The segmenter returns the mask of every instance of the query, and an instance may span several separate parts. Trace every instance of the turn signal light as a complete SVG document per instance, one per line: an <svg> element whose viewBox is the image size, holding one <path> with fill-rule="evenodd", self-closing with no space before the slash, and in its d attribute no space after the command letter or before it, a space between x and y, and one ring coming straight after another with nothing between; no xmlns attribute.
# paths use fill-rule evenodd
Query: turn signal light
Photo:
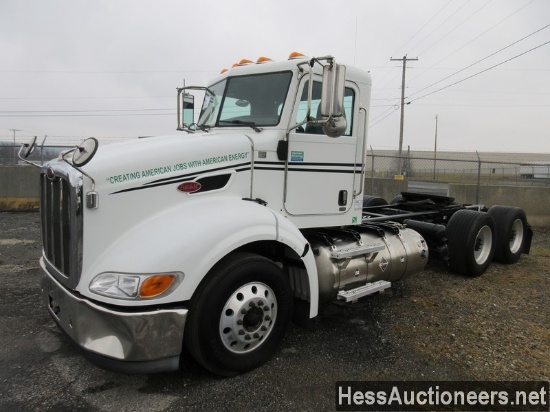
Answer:
<svg viewBox="0 0 550 412"><path fill-rule="evenodd" d="M290 60L294 59L303 58L306 56L304 54L297 52L291 52L288 59Z"/></svg>
<svg viewBox="0 0 550 412"><path fill-rule="evenodd" d="M230 67L233 68L240 66L243 66L251 64L254 64L254 62L248 59L244 58L237 63L235 63ZM289 60L306 58L307 57L303 54L295 51L291 53L290 54L288 58ZM265 56L260 56L255 63L257 64L261 64L270 62L274 61L270 58ZM220 73L220 74L224 74L229 70L227 69L223 69Z"/></svg>
<svg viewBox="0 0 550 412"><path fill-rule="evenodd" d="M142 282L139 293L140 297L144 298L148 298L160 295L168 289L172 284L175 279L175 275L157 275L149 277Z"/></svg>

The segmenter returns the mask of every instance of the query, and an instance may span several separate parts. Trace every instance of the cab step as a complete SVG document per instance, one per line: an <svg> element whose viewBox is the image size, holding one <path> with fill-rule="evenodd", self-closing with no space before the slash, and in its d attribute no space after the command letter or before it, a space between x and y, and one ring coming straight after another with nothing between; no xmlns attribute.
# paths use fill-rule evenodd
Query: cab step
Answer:
<svg viewBox="0 0 550 412"><path fill-rule="evenodd" d="M342 301L349 302L356 302L359 298L375 293L380 292L390 287L391 287L391 282L385 281L376 281L378 282L369 283L365 285L361 286L357 288L345 291L340 291L337 295L337 299Z"/></svg>

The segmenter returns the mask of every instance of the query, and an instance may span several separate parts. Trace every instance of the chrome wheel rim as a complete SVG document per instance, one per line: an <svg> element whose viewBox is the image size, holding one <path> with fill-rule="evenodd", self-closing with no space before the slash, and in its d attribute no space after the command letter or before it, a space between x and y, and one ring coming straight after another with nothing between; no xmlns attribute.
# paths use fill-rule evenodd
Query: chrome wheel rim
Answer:
<svg viewBox="0 0 550 412"><path fill-rule="evenodd" d="M516 219L512 225L510 237L509 242L509 248L512 254L514 254L518 252L522 246L524 233L524 227L522 219Z"/></svg>
<svg viewBox="0 0 550 412"><path fill-rule="evenodd" d="M253 282L240 287L230 296L224 306L220 317L219 328L220 337L225 347L230 351L237 354L247 353L255 349L263 343L272 330L277 316L277 302L275 294L268 285L258 282Z"/></svg>
<svg viewBox="0 0 550 412"><path fill-rule="evenodd" d="M479 231L476 237L474 247L474 257L477 264L482 265L488 260L492 248L493 236L492 229L488 226L483 226Z"/></svg>

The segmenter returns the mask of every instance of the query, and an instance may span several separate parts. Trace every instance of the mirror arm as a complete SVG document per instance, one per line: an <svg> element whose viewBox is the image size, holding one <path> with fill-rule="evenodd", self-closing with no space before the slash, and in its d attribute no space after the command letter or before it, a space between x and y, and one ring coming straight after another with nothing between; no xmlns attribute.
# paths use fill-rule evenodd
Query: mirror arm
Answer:
<svg viewBox="0 0 550 412"><path fill-rule="evenodd" d="M337 73L336 66L334 61L332 58L331 62L332 72L333 70L332 77L332 86L331 95L334 96L336 91L337 83L336 85ZM330 111L328 120L330 121L332 119L334 112L334 97L330 99Z"/></svg>
<svg viewBox="0 0 550 412"><path fill-rule="evenodd" d="M61 160L62 160L76 170L81 173L85 176L89 178L92 183L92 191L96 190L95 189L95 181L91 176L75 165L67 160L66 156L71 153L78 149L78 145L73 148L65 151L60 154Z"/></svg>
<svg viewBox="0 0 550 412"><path fill-rule="evenodd" d="M177 116L178 122L177 129L175 129L180 131L183 130L181 123L181 116L180 101L180 97L183 90L183 88L177 88L178 93L177 96Z"/></svg>
<svg viewBox="0 0 550 412"><path fill-rule="evenodd" d="M359 113L363 112L364 116L362 144L361 171L361 175L360 182L364 182L366 168L367 144L367 129L368 125L367 122L368 116L367 109L363 107L359 107ZM357 197L363 193L364 184L360 183L360 189L358 192L354 190L354 197Z"/></svg>
<svg viewBox="0 0 550 412"><path fill-rule="evenodd" d="M306 120L307 121L309 121L311 117L311 102L312 98L313 82L313 69L312 71L313 65L313 60L311 65L310 63L309 70L308 93Z"/></svg>
<svg viewBox="0 0 550 412"><path fill-rule="evenodd" d="M25 147L28 147L28 144L23 144L19 150L18 155L18 157L19 159L27 164L40 168L41 166L37 164L27 160L21 155L22 151Z"/></svg>

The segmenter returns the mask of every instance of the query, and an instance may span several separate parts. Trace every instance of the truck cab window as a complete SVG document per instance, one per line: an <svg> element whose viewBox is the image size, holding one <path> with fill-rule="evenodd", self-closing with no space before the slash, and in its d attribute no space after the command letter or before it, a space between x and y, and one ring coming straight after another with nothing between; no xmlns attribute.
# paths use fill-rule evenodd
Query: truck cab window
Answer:
<svg viewBox="0 0 550 412"><path fill-rule="evenodd" d="M348 123L344 136L351 136L353 125L354 91L350 88L345 88L344 101L345 116ZM320 121L321 117L319 112L321 99L322 87L322 82L314 81L313 85L311 107L311 116ZM303 88L296 117L296 122L299 123L305 119L307 112L308 86L308 82L306 81ZM323 134L321 125L315 124L307 124L303 132L313 134Z"/></svg>
<svg viewBox="0 0 550 412"><path fill-rule="evenodd" d="M226 127L247 125L262 126L275 126L280 122L280 118L292 76L291 72L279 72L254 75L230 77L210 87L206 94L201 113L199 123L208 126Z"/></svg>

